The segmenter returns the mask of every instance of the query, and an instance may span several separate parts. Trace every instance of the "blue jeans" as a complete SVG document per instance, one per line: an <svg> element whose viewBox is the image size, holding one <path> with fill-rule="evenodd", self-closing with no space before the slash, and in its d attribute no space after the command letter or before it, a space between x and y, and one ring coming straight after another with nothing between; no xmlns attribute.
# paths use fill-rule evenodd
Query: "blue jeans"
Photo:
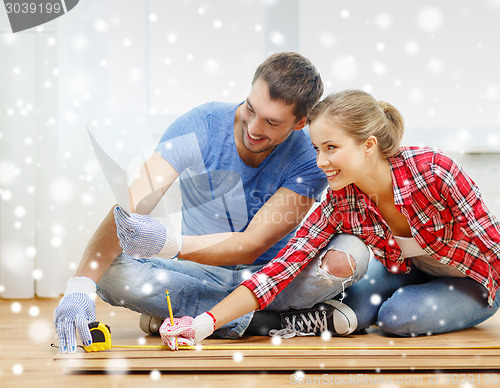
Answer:
<svg viewBox="0 0 500 388"><path fill-rule="evenodd" d="M97 294L106 302L112 305L125 307L131 310L164 319L169 316L164 290L169 289L174 317L189 315L194 317L210 309L231 293L243 281L262 268L263 265L240 265L219 267L200 264L188 261L156 258L135 258L122 253L113 263L97 285ZM363 242L355 236L338 234L275 299L266 309L279 311L312 307L316 303L331 299L348 287L361 279L367 270L370 259L370 252ZM322 257L330 248L350 254L356 263L354 274L347 278L338 278L320 268ZM221 327L214 334L221 338L236 338L242 335L252 320L253 311Z"/></svg>
<svg viewBox="0 0 500 388"><path fill-rule="evenodd" d="M346 291L344 301L356 314L358 321L358 330L366 328L376 323L385 334L400 336L415 336L425 334L438 334L474 326L484 321L490 317L498 310L500 303L500 294L497 292L494 304L491 308L487 302L487 291L485 287L470 278L449 277L436 277L425 273L413 266L409 274L398 274L390 273L379 261L372 259L365 277Z"/></svg>

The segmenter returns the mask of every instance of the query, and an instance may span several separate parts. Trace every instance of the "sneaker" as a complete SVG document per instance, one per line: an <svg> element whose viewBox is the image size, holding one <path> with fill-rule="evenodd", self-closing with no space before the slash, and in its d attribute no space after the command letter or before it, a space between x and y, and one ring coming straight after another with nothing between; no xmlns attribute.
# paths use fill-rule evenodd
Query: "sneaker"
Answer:
<svg viewBox="0 0 500 388"><path fill-rule="evenodd" d="M145 333L149 335L159 335L159 329L163 321L162 319L148 315L143 313L140 318L140 329Z"/></svg>
<svg viewBox="0 0 500 388"><path fill-rule="evenodd" d="M324 332L328 331L332 335L347 335L356 330L358 324L356 316L353 310L345 304L337 300L330 300L316 305L309 309L299 310L291 310L280 313L281 317L282 331L275 332L274 335L286 334L289 338L291 332L293 336L314 335L320 335Z"/></svg>

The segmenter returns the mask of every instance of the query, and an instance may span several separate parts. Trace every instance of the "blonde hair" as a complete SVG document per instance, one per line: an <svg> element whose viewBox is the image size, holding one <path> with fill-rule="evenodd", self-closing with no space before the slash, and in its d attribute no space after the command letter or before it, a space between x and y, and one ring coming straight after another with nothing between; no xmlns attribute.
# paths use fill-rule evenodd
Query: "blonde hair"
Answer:
<svg viewBox="0 0 500 388"><path fill-rule="evenodd" d="M382 155L388 157L396 155L399 149L404 130L404 123L403 118L399 111L392 105L383 101L378 101L368 93L360 90L347 90L329 95L317 104L313 109L308 118L309 124L323 115L334 121L360 144L366 140L371 136L376 136L378 143L378 147Z"/></svg>

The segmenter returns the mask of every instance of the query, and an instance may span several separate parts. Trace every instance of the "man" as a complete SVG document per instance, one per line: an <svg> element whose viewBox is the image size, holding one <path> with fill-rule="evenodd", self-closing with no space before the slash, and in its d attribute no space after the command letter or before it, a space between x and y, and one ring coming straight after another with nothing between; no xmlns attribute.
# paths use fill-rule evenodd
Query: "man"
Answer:
<svg viewBox="0 0 500 388"><path fill-rule="evenodd" d="M307 59L296 53L279 53L271 56L257 68L248 98L241 104L209 103L196 108L177 119L166 131L151 157L140 170L137 178L130 186L131 215L119 208L109 212L88 243L75 277L69 279L66 291L54 313L54 320L61 352L76 352L76 328L84 345L92 344L88 324L95 319L95 304L92 297L97 292L104 301L142 313L141 326L148 333L151 316L160 322L168 316L164 290L169 289L175 316L196 315L211 308L237 287L239 283L270 261L287 242L312 205L320 196L327 183L324 175L315 165L315 154L308 136L303 130L309 112L322 95L323 86L319 73ZM183 203L182 235L167 229L152 217L140 215L150 213L170 186L179 176ZM227 338L239 337L248 327L254 315L249 314L216 331L216 335Z"/></svg>

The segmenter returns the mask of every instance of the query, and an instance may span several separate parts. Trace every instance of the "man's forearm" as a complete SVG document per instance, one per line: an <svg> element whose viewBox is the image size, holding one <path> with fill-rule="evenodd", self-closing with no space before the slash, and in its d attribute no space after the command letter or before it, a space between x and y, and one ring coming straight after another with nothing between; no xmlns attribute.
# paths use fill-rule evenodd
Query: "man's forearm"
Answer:
<svg viewBox="0 0 500 388"><path fill-rule="evenodd" d="M237 233L221 233L199 236L183 236L183 243L181 251L178 256L179 258L204 264L215 265L225 265L250 264L268 249L267 244L263 241L255 241L258 239L251 239L243 232Z"/></svg>
<svg viewBox="0 0 500 388"><path fill-rule="evenodd" d="M75 276L85 276L90 278L97 283L107 270L116 257L122 252L116 232L116 226L114 220L113 211L111 210L102 222L91 238L83 254L83 256Z"/></svg>

